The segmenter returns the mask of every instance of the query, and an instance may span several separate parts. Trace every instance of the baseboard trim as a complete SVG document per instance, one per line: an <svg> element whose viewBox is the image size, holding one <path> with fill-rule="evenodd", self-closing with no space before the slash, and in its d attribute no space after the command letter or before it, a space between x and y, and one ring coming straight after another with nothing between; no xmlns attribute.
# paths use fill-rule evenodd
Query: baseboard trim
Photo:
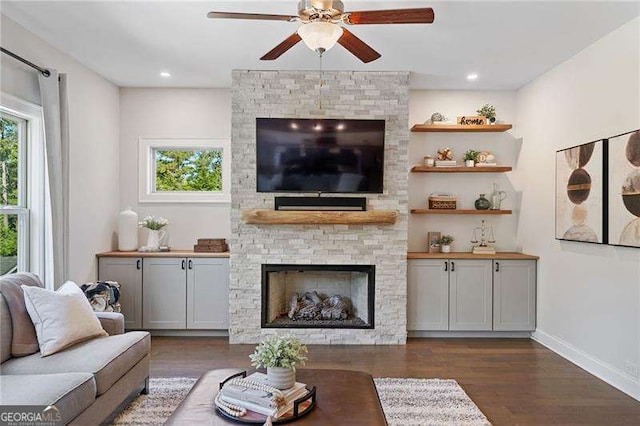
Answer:
<svg viewBox="0 0 640 426"><path fill-rule="evenodd" d="M228 337L229 335L228 330L148 330L152 336L165 337Z"/></svg>
<svg viewBox="0 0 640 426"><path fill-rule="evenodd" d="M408 338L415 338L530 338L530 332L526 331L527 332L491 331L408 331Z"/></svg>
<svg viewBox="0 0 640 426"><path fill-rule="evenodd" d="M561 339L546 333L540 330L531 333L531 338L559 355L614 387L635 399L640 401L640 380L631 376L609 364L598 359L580 349Z"/></svg>

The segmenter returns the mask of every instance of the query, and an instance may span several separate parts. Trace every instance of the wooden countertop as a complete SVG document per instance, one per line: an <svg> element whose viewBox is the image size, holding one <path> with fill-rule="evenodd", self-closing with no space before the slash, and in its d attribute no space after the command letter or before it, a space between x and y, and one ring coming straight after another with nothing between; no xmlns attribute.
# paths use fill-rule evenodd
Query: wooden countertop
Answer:
<svg viewBox="0 0 640 426"><path fill-rule="evenodd" d="M204 258L229 258L229 252L214 253L198 252L197 253L192 250L172 250L168 252L149 252L127 251L113 251L100 253L96 254L96 257L118 257L122 258L143 257L181 257Z"/></svg>
<svg viewBox="0 0 640 426"><path fill-rule="evenodd" d="M475 254L468 252L435 253L421 252L409 252L407 255L407 259L488 259L511 260L538 260L539 257L522 253L512 252L498 252L495 254Z"/></svg>

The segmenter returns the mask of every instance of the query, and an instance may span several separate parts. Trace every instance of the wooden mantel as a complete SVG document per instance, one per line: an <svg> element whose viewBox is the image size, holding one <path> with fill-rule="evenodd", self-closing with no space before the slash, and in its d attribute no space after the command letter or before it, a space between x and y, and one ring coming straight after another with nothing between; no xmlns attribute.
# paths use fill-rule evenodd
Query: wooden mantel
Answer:
<svg viewBox="0 0 640 426"><path fill-rule="evenodd" d="M242 218L245 223L250 224L275 225L282 224L313 225L311 224L321 225L344 224L362 225L377 224L394 224L398 216L398 212L394 210L349 211L290 211L259 209L242 210Z"/></svg>

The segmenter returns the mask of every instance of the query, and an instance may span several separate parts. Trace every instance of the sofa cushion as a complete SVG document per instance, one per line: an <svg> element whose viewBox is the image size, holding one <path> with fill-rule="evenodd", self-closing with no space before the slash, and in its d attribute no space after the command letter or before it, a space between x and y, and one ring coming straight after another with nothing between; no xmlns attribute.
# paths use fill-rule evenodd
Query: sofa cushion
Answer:
<svg viewBox="0 0 640 426"><path fill-rule="evenodd" d="M104 393L118 380L150 352L150 338L148 332L129 332L124 334L93 339L73 346L55 354L43 358L38 354L20 358L13 358L2 364L2 375L60 373L77 372L92 373L95 377L98 396Z"/></svg>
<svg viewBox="0 0 640 426"><path fill-rule="evenodd" d="M85 373L69 373L65 374L19 375L0 375L0 405L55 405L62 418L62 424L67 424L81 413L94 402L96 393L96 385L92 374Z"/></svg>
<svg viewBox="0 0 640 426"><path fill-rule="evenodd" d="M12 337L11 316L5 298L0 294L0 364L11 357Z"/></svg>
<svg viewBox="0 0 640 426"><path fill-rule="evenodd" d="M12 334L12 346L11 350L12 356L23 356L32 354L38 352L39 347L34 326L28 313L25 304L23 292L21 285L38 287L43 288L42 283L36 275L29 273L17 273L5 276L0 279L0 292L6 301L11 316Z"/></svg>
<svg viewBox="0 0 640 426"><path fill-rule="evenodd" d="M35 328L42 357L48 356L75 344L95 337L107 335L93 311L82 290L73 282L67 280L58 290L54 291L36 287L22 286L26 306Z"/></svg>

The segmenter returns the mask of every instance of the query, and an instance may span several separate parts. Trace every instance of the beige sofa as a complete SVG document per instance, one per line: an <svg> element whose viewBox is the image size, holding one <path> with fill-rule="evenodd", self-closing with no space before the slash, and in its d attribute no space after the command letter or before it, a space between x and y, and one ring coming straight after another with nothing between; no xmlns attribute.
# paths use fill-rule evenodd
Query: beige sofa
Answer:
<svg viewBox="0 0 640 426"><path fill-rule="evenodd" d="M15 295L21 284L43 286L38 278L31 274L15 274L0 279L0 362L0 405L55 405L61 414L63 423L86 425L99 424L110 418L114 411L135 391L148 392L150 337L148 332L124 332L123 315L114 313L96 313L108 336L97 338L74 345L60 352L43 358L39 352L23 356L14 356L15 352L24 352L24 342L16 342L19 337L24 340L24 329L34 328L29 317L23 317L27 310L16 302Z"/></svg>

